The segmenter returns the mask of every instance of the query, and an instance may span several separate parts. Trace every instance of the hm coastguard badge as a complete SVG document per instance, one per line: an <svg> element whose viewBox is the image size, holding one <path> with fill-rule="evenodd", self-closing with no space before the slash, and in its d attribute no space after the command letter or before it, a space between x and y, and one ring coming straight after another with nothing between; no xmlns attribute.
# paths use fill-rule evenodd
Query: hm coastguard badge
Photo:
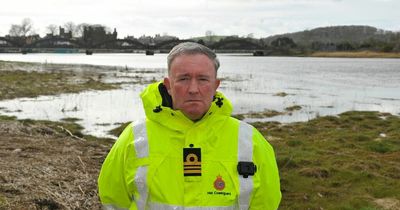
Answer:
<svg viewBox="0 0 400 210"><path fill-rule="evenodd" d="M222 176L217 176L216 180L214 182L214 188L219 191L222 191L225 187L225 183L223 179L222 180Z"/></svg>
<svg viewBox="0 0 400 210"><path fill-rule="evenodd" d="M214 195L221 196L219 195L226 196L230 196L233 194L230 192L223 191L225 188L226 187L225 182L222 177L221 175L218 175L213 183L214 189L216 190L207 192L208 195L211 195L216 196Z"/></svg>

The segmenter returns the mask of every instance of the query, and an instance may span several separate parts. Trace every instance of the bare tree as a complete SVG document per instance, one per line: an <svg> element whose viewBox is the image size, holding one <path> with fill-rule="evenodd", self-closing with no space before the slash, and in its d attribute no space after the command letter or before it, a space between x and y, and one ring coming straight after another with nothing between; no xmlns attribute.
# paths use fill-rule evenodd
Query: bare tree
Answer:
<svg viewBox="0 0 400 210"><path fill-rule="evenodd" d="M25 36L29 34L30 33L34 33L33 28L33 23L31 19L27 18L26 18L24 19L23 19L20 25L16 24L12 24L11 27L9 31L9 35L12 36Z"/></svg>
<svg viewBox="0 0 400 210"><path fill-rule="evenodd" d="M49 33L53 35L53 36L58 34L58 28L55 24L51 24L46 27L46 28Z"/></svg>
<svg viewBox="0 0 400 210"><path fill-rule="evenodd" d="M20 25L12 24L10 29L9 31L9 35L13 37L20 36L21 36L21 29Z"/></svg>
<svg viewBox="0 0 400 210"><path fill-rule="evenodd" d="M20 26L21 26L21 32L22 36L24 36L28 35L29 32L33 33L33 23L31 19L29 18L24 18Z"/></svg>
<svg viewBox="0 0 400 210"><path fill-rule="evenodd" d="M86 23L82 23L78 25L77 24L76 31L76 37L81 37L83 36L84 28L85 27L90 25Z"/></svg>
<svg viewBox="0 0 400 210"><path fill-rule="evenodd" d="M78 32L77 33L77 28L78 28L76 24L71 21L70 21L66 23L65 22L64 26L66 30L66 32L71 32L73 37L76 37Z"/></svg>

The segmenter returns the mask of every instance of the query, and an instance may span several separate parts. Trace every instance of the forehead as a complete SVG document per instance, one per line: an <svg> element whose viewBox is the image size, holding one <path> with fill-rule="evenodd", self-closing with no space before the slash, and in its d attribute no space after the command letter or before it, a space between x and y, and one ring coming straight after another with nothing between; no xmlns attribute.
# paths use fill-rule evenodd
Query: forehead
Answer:
<svg viewBox="0 0 400 210"><path fill-rule="evenodd" d="M203 54L184 54L176 57L171 63L171 72L169 73L181 75L182 74L189 74L193 73L204 74L211 74L215 73L215 67L213 62L210 58Z"/></svg>

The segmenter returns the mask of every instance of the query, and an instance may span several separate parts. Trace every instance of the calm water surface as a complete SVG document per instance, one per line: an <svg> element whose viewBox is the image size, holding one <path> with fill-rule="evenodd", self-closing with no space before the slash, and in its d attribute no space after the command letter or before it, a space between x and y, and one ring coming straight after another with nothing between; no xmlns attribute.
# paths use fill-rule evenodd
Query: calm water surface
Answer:
<svg viewBox="0 0 400 210"><path fill-rule="evenodd" d="M287 107L298 105L303 108L292 113L264 119L247 119L248 121L263 120L284 122L305 121L317 116L332 115L351 110L370 110L400 114L400 59L360 59L338 58L307 58L285 57L257 57L242 55L233 55L219 54L221 65L219 75L223 80L219 89L231 100L234 106L234 113L257 112L267 110L283 111ZM56 96L43 96L36 98L26 98L4 101L0 101L0 113L24 118L58 120L69 117L73 117L83 119L77 122L83 125L86 133L98 136L107 136L107 131L121 123L129 121L134 121L144 116L138 95L146 85L128 84L119 90L97 91L88 91L75 94L64 94ZM141 76L151 79L161 80L166 74L166 54L157 54L153 56L147 56L139 54L95 54L88 56L81 54L0 54L0 60L23 61L47 63L62 63L85 64L116 66L126 66L135 69L125 72L125 76ZM283 91L289 95L283 97L275 95ZM118 78L126 81L125 77Z"/></svg>

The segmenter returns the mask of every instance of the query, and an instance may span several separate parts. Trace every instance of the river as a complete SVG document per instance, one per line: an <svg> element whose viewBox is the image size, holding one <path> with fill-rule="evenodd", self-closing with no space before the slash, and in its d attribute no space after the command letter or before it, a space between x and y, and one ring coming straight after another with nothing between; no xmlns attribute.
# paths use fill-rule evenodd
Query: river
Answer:
<svg viewBox="0 0 400 210"><path fill-rule="evenodd" d="M247 55L229 54L218 54L222 66L217 74L223 79L219 91L223 92L232 102L235 114L270 110L283 111L287 107L298 105L303 108L290 114L261 119L246 119L250 121L278 121L284 123L309 120L317 116L334 115L351 110L363 110L388 112L396 115L400 115L400 59L354 58L321 58L299 57L255 57ZM85 127L85 133L97 136L108 136L107 131L121 123L129 121L134 121L144 116L138 95L145 85L135 84L129 84L117 90L97 91L87 91L75 94L63 94L55 96L43 96L36 98L28 98L0 101L0 114L14 115L21 118L56 120L69 117L80 118L78 122ZM152 72L141 76L148 76L158 80L162 79L166 74L166 54L157 54L153 56L147 56L140 54L94 54L90 56L82 54L44 54L0 54L0 60L38 62L47 63L87 64L113 66L125 66L133 68L138 72ZM276 95L283 92L287 93L284 97Z"/></svg>

